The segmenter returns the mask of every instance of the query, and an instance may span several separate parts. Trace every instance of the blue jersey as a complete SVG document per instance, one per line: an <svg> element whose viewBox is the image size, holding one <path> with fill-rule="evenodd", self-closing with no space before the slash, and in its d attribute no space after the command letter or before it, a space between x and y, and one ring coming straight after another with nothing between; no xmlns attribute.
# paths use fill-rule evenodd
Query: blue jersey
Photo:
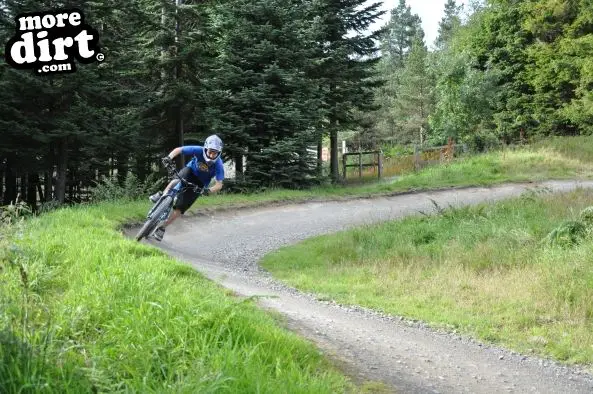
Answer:
<svg viewBox="0 0 593 394"><path fill-rule="evenodd" d="M217 181L222 181L224 178L224 166L221 157L218 157L215 161L208 164L206 162L203 155L203 146L182 146L182 154L187 155L193 155L193 158L187 165L203 184L207 187L214 177Z"/></svg>

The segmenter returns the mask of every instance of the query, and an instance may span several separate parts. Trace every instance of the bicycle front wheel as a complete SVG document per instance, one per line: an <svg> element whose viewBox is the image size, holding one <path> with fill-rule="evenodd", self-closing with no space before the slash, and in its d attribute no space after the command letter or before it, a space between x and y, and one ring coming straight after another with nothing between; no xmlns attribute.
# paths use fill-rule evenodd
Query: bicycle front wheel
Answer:
<svg viewBox="0 0 593 394"><path fill-rule="evenodd" d="M154 209L151 216L144 224L137 234L135 240L140 241L143 237L147 237L156 227L160 221L162 216L166 211L170 209L173 200L171 196L165 196L159 204L159 206Z"/></svg>

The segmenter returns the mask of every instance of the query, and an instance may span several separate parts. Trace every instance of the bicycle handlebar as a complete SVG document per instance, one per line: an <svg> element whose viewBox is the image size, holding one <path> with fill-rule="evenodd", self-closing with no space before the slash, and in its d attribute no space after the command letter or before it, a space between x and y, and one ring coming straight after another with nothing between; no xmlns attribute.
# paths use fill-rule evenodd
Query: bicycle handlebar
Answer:
<svg viewBox="0 0 593 394"><path fill-rule="evenodd" d="M182 182L196 189L199 189L201 193L202 192L207 188L203 187L202 187L187 180L180 175L176 168L174 164L171 163L170 165L166 166L167 170L174 175Z"/></svg>

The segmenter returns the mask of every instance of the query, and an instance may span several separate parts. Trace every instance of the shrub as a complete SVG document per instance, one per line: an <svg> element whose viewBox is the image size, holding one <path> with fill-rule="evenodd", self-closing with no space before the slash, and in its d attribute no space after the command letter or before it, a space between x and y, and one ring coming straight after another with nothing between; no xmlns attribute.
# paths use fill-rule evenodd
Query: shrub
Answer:
<svg viewBox="0 0 593 394"><path fill-rule="evenodd" d="M554 246L568 247L580 244L587 236L588 232L587 226L582 221L567 221L558 226L547 235L546 241L549 245Z"/></svg>
<svg viewBox="0 0 593 394"><path fill-rule="evenodd" d="M96 187L91 189L91 200L96 202L119 199L124 200L134 200L144 196L152 194L163 188L166 184L166 177L159 177L157 173L150 174L144 182L140 182L134 174L128 173L122 185L118 184L115 180L109 178L103 177L102 182L97 183Z"/></svg>

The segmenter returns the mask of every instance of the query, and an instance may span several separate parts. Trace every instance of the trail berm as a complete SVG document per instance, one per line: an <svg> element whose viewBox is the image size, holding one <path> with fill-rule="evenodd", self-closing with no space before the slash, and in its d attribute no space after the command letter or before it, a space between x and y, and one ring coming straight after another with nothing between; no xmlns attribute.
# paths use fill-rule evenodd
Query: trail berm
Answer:
<svg viewBox="0 0 593 394"><path fill-rule="evenodd" d="M281 313L285 317L288 328L311 340L350 376L358 381L381 381L394 392L415 393L593 393L593 376L583 368L565 366L555 362L517 353L473 340L454 333L437 331L420 322L393 316L386 316L355 306L345 306L318 300L312 295L304 294L277 281L257 265L258 260L267 253L281 247L317 235L330 233L361 225L396 219L421 211L428 212L434 207L432 200L445 207L491 202L517 196L530 189L541 188L554 192L569 191L579 187L592 189L593 181L550 181L538 183L508 184L491 187L467 188L345 201L317 202L215 212L181 218L168 228L163 242L148 241L171 255L189 264L212 280L242 296L258 296L258 305ZM135 228L127 230L133 235Z"/></svg>

